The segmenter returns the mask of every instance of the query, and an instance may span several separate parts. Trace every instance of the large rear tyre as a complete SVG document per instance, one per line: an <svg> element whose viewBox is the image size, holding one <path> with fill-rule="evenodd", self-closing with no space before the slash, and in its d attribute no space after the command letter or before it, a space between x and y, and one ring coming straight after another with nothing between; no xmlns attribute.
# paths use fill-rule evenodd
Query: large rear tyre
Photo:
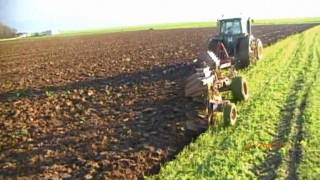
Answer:
<svg viewBox="0 0 320 180"><path fill-rule="evenodd" d="M250 45L249 40L249 36L245 36L247 37L240 38L237 45L236 49L235 58L235 67L238 69L242 69L248 67L250 64L250 55L249 51Z"/></svg>
<svg viewBox="0 0 320 180"><path fill-rule="evenodd" d="M231 126L235 125L237 117L237 115L236 106L232 103L229 102L225 104L223 108L223 113L224 125L226 126L230 126L231 124Z"/></svg>
<svg viewBox="0 0 320 180"><path fill-rule="evenodd" d="M249 95L248 86L246 80L240 76L236 76L238 77L233 78L230 86L233 97L236 101L244 101L248 99Z"/></svg>

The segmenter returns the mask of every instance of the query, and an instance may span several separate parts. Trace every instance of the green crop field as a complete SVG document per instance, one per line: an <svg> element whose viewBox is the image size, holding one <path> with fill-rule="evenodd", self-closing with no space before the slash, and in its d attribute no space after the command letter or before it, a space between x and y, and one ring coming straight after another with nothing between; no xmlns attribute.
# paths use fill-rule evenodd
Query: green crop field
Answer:
<svg viewBox="0 0 320 180"><path fill-rule="evenodd" d="M57 36L68 36L79 35L98 34L105 33L120 32L135 31L153 29L161 30L170 29L196 28L213 27L217 26L215 21L206 21L204 22L189 22L175 23L153 24L137 26L120 27L110 28L106 28L92 29L77 31L67 31L61 32L63 33ZM254 25L263 25L284 24L290 24L311 23L320 23L320 17L312 17L308 18L301 18L273 19L258 19L254 21Z"/></svg>
<svg viewBox="0 0 320 180"><path fill-rule="evenodd" d="M277 177L281 179L286 178L307 177L313 180L320 176L320 153L318 149L320 145L320 117L320 79L320 26L295 35L264 49L264 58L255 65L247 70L240 72L249 82L250 98L247 102L238 103L237 106L239 115L237 125L233 127L224 128L220 126L210 129L183 150L175 160L163 165L160 174L149 178L154 179L250 179L258 177L270 179Z"/></svg>

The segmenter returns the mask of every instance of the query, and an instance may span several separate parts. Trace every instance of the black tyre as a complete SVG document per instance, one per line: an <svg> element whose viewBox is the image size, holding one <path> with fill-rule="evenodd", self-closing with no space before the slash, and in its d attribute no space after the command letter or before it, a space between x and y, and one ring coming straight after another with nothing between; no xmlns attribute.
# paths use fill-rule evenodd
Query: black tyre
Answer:
<svg viewBox="0 0 320 180"><path fill-rule="evenodd" d="M234 78L233 78L230 86L233 97L236 101L243 101L248 99L249 95L248 86L246 80L239 76L238 76Z"/></svg>
<svg viewBox="0 0 320 180"><path fill-rule="evenodd" d="M250 56L249 51L250 45L249 40L249 36L245 36L245 37L239 39L238 43L236 47L235 60L235 65L237 69L242 69L248 67L250 64Z"/></svg>
<svg viewBox="0 0 320 180"><path fill-rule="evenodd" d="M233 125L231 126L235 125L237 117L237 113L235 104L231 103L226 103L223 108L223 113L224 125L226 126Z"/></svg>

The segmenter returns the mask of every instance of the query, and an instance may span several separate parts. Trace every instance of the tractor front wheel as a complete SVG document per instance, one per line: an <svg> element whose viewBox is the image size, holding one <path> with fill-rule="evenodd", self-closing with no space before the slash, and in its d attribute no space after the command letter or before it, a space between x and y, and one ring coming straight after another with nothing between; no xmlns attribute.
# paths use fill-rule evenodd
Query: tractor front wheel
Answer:
<svg viewBox="0 0 320 180"><path fill-rule="evenodd" d="M223 109L223 113L224 125L226 126L233 125L231 126L235 125L237 117L237 113L235 104L228 102L224 105Z"/></svg>
<svg viewBox="0 0 320 180"><path fill-rule="evenodd" d="M231 85L230 84L231 91L233 96L236 101L240 101L247 100L249 96L248 87L246 80L240 76L239 76L232 78Z"/></svg>

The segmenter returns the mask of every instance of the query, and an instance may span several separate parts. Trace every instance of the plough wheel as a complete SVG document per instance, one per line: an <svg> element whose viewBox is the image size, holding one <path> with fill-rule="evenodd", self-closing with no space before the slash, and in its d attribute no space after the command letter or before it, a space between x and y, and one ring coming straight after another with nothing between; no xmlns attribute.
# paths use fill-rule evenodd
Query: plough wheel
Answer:
<svg viewBox="0 0 320 180"><path fill-rule="evenodd" d="M235 125L237 117L236 106L232 103L229 102L225 104L223 108L223 113L224 125L226 126L233 125L231 126Z"/></svg>
<svg viewBox="0 0 320 180"><path fill-rule="evenodd" d="M234 78L233 78L230 86L233 97L236 101L240 101L247 100L249 96L248 88L247 83L242 77L238 76Z"/></svg>

